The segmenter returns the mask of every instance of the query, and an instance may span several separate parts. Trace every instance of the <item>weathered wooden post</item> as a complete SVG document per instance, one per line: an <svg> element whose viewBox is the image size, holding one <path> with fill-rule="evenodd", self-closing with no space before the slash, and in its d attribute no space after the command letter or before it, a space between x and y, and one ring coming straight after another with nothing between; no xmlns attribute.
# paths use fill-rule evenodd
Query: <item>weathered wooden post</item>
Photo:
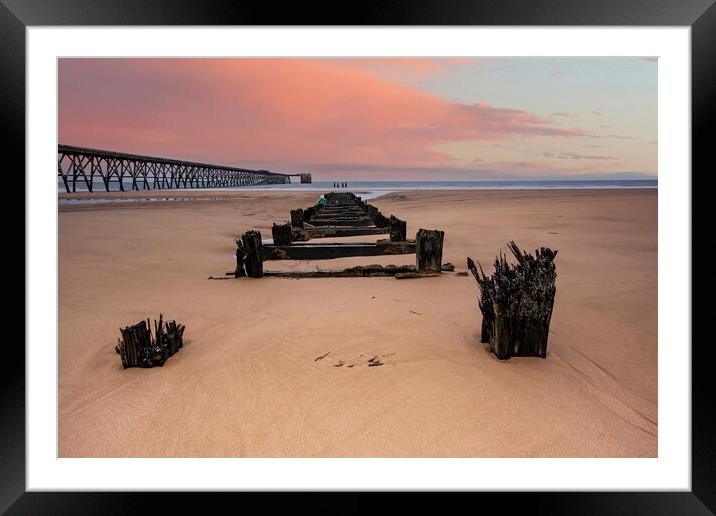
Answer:
<svg viewBox="0 0 716 516"><path fill-rule="evenodd" d="M419 229L416 235L416 272L431 272L440 273L442 262L442 251L444 236L444 231L434 230Z"/></svg>
<svg viewBox="0 0 716 516"><path fill-rule="evenodd" d="M507 359L513 356L536 356L545 358L550 324L556 289L556 268L554 262L557 252L543 247L536 251L534 256L520 250L514 242L510 242L508 246L517 261L517 265L509 265L502 253L495 261L495 273L490 278L468 257L468 266L477 281L481 294L479 306L483 316L481 341L490 343L490 349L500 359Z"/></svg>
<svg viewBox="0 0 716 516"><path fill-rule="evenodd" d="M296 228L304 228L303 221L304 223L303 213L303 209L291 210L290 214L291 216L291 227Z"/></svg>
<svg viewBox="0 0 716 516"><path fill-rule="evenodd" d="M402 242L406 241L407 225L406 221L403 221L392 215L391 215L389 220L390 222L390 241L398 241Z"/></svg>
<svg viewBox="0 0 716 516"><path fill-rule="evenodd" d="M390 220L381 213L376 207L368 203L364 203L365 211L372 220L375 226L383 228L390 226Z"/></svg>
<svg viewBox="0 0 716 516"><path fill-rule="evenodd" d="M291 224L288 223L280 225L274 223L272 227L272 233L273 241L274 245L291 245Z"/></svg>
<svg viewBox="0 0 716 516"><path fill-rule="evenodd" d="M235 240L237 245L236 257L237 259L237 268L234 274L236 278L245 276L250 277L259 278L263 277L263 263L261 233L258 231L251 230L243 234L240 240Z"/></svg>
<svg viewBox="0 0 716 516"><path fill-rule="evenodd" d="M312 206L304 210L303 211L303 222L310 222L311 217L316 214L317 210L316 208Z"/></svg>

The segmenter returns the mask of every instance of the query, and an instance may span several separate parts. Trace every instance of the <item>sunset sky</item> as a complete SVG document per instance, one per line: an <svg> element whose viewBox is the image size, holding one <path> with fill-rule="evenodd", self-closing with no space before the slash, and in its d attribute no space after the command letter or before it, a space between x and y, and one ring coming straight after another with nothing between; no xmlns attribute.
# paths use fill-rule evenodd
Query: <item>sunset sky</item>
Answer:
<svg viewBox="0 0 716 516"><path fill-rule="evenodd" d="M238 59L59 59L59 143L103 149L291 173L307 170L316 180L439 180L601 178L656 178L657 169L657 61L651 58L478 58Z"/></svg>

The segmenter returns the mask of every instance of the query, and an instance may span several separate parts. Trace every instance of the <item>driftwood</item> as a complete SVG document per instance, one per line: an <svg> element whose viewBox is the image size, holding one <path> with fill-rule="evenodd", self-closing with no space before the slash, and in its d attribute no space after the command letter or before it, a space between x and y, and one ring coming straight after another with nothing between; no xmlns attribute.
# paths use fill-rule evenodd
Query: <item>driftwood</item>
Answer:
<svg viewBox="0 0 716 516"><path fill-rule="evenodd" d="M444 236L444 231L434 230L419 229L416 236L416 267L419 272L440 272L442 263L442 251Z"/></svg>
<svg viewBox="0 0 716 516"><path fill-rule="evenodd" d="M272 227L272 235L273 241L275 245L290 245L292 236L292 227L290 223L279 225L274 223Z"/></svg>
<svg viewBox="0 0 716 516"><path fill-rule="evenodd" d="M146 368L164 365L166 359L174 354L183 347L183 335L185 326L178 324L174 321L170 321L163 325L163 316L161 313L158 322L154 320L154 333L152 333L149 319L124 328L120 328L121 338L114 350L120 355L123 368L134 367Z"/></svg>
<svg viewBox="0 0 716 516"><path fill-rule="evenodd" d="M389 219L390 235L390 240L397 242L406 240L407 228L407 223L403 221L392 215L391 215Z"/></svg>
<svg viewBox="0 0 716 516"><path fill-rule="evenodd" d="M246 276L248 277L259 278L263 276L263 261L261 235L259 231L252 230L243 234L240 240L235 240L237 247L236 253L237 265L235 273L235 278Z"/></svg>
<svg viewBox="0 0 716 516"><path fill-rule="evenodd" d="M481 294L479 307L483 315L481 338L482 342L489 343L491 351L500 359L507 359L513 356L536 356L545 358L546 354L549 330L556 288L556 268L554 262L557 252L542 246L533 256L520 250L513 241L507 245L517 261L515 265L508 264L505 256L501 254L495 261L495 273L489 277L485 275L481 265L477 265L468 257L467 264L478 284Z"/></svg>

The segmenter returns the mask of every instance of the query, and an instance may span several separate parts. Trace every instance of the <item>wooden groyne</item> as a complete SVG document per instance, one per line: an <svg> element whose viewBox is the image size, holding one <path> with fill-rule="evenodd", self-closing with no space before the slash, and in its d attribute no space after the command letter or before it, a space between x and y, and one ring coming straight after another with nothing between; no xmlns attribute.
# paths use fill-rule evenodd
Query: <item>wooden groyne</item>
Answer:
<svg viewBox="0 0 716 516"><path fill-rule="evenodd" d="M442 273L442 251L444 232L436 230L419 229L415 240L406 239L407 222L392 215L386 217L374 206L352 193L341 193L331 192L322 195L314 206L291 210L289 220L284 223L274 223L272 227L273 244L262 244L260 232L250 230L237 240L235 277L339 277L394 276L401 278L418 277ZM416 264L412 266L380 266L354 267L341 270L269 272L263 270L263 260L318 260L362 256L397 255L401 254L416 254ZM344 243L320 243L306 242L314 238L366 235L388 234L389 238L374 242Z"/></svg>
<svg viewBox="0 0 716 516"><path fill-rule="evenodd" d="M514 242L509 242L508 247L517 261L515 265L508 264L506 257L500 253L494 262L495 272L492 276L486 276L480 264L476 265L468 256L467 264L478 284L481 294L479 306L483 316L481 332L481 341L489 344L491 351L500 359L508 359L513 356L529 356L546 357L549 329L556 290L556 268L554 262L557 252L544 247L536 251L534 256L520 250Z"/></svg>
<svg viewBox="0 0 716 516"><path fill-rule="evenodd" d="M331 192L324 195L324 204L318 203L313 206L303 209L292 210L290 214L291 241L307 241L315 238L355 236L364 235L391 234L391 222L374 206L362 200L354 194L349 192Z"/></svg>

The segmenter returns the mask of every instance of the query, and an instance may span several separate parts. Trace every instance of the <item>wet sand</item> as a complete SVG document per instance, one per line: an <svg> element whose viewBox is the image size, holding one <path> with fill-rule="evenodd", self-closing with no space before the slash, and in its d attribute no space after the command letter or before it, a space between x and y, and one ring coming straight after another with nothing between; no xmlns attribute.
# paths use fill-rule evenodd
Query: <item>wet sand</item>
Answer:
<svg viewBox="0 0 716 516"><path fill-rule="evenodd" d="M175 196L200 200L60 207L59 222L59 456L70 457L655 457L657 448L657 190L564 190L560 191L411 191L393 193L370 201L385 213L407 220L409 237L420 227L445 230L444 260L464 272L468 255L492 272L493 257L512 239L528 251L543 245L557 249L557 291L547 358L515 358L501 363L479 342L481 317L477 306L478 288L473 278L447 273L437 277L398 281L393 278L267 279L209 280L235 268L233 238L254 227L269 237L271 224L288 218L289 209L311 205L317 192L211 192L178 192ZM120 327L161 313L186 325L185 347L161 368L123 370L115 347ZM265 262L266 269L338 268L358 264L414 264L414 254L304 262ZM374 355L384 363L378 367L367 366ZM340 241L369 241L375 238L362 236ZM166 193L131 193L156 198Z"/></svg>

